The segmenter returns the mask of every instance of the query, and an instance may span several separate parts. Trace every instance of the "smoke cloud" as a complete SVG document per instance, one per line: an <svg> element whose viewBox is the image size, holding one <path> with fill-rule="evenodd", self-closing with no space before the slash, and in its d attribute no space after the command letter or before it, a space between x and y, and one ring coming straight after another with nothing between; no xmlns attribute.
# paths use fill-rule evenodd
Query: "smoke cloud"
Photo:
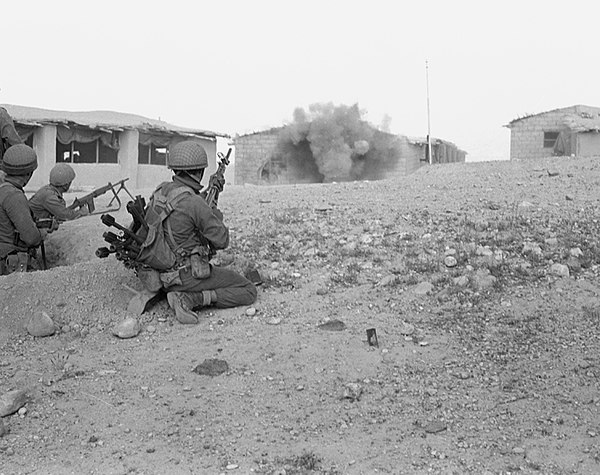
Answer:
<svg viewBox="0 0 600 475"><path fill-rule="evenodd" d="M282 129L279 135L276 155L281 162L286 164L288 176L292 182L323 182L374 179L381 179L396 166L400 157L400 152L397 137L378 130L363 119L358 104L351 106L335 106L331 103L310 105L308 111L301 108L296 109L293 114L293 122Z"/></svg>

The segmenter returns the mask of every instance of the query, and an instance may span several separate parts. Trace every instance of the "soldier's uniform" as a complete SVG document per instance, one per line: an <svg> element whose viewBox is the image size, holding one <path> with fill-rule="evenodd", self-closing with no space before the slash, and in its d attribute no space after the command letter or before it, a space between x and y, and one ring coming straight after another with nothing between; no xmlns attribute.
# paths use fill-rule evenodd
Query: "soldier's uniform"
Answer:
<svg viewBox="0 0 600 475"><path fill-rule="evenodd" d="M186 257L178 265L179 269L172 272L162 272L161 279L170 306L175 310L176 318L182 323L198 323L197 314L192 310L211 305L220 308L225 308L251 304L255 301L257 294L256 288L252 282L233 270L210 265L208 274L205 278L196 277L198 274L190 257L195 250L209 242L214 249L225 249L229 244L229 229L223 224L221 212L216 207L212 209L199 194L203 173L208 164L205 150L199 143L192 141L184 141L174 146L170 151L166 165L175 172L172 182L161 184L155 192L166 195L178 188L187 187L192 191L178 201L168 219L174 242Z"/></svg>
<svg viewBox="0 0 600 475"><path fill-rule="evenodd" d="M74 210L67 208L63 195L69 188L76 175L71 166L63 163L58 163L52 168L49 178L49 184L42 187L30 198L29 203L31 209L36 219L40 219L55 218L58 222L72 220L88 214L86 209Z"/></svg>
<svg viewBox="0 0 600 475"><path fill-rule="evenodd" d="M6 174L4 183L0 184L0 274L5 274L16 270L23 271L27 270L28 257L28 251L38 246L42 243L45 233L37 228L31 213L23 188L37 167L37 158L33 149L22 143L9 148L4 155L1 168Z"/></svg>

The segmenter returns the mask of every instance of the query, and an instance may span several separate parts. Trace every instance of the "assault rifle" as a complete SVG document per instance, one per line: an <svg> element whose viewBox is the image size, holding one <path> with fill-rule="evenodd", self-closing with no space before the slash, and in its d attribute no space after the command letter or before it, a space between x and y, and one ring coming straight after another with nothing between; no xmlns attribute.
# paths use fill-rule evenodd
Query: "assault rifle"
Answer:
<svg viewBox="0 0 600 475"><path fill-rule="evenodd" d="M216 171L209 177L209 183L205 192L206 193L205 198L206 202L211 206L217 206L219 194L225 181L224 175L226 167L230 164L229 158L233 149L229 148L226 156L220 152L216 155L220 160Z"/></svg>
<svg viewBox="0 0 600 475"><path fill-rule="evenodd" d="M128 195L133 199L135 199L127 189L124 183L130 178L126 178L113 184L109 182L108 184L94 190L90 193L80 198L75 198L74 202L69 206L67 208L71 210L80 209L86 207L88 210L90 215L120 210L121 202L118 194L121 190L125 190ZM108 192L110 190L114 195L108 205L108 209L97 212L95 210L95 206L94 199ZM116 205L111 208L112 203L116 201ZM119 187L116 190L115 187Z"/></svg>

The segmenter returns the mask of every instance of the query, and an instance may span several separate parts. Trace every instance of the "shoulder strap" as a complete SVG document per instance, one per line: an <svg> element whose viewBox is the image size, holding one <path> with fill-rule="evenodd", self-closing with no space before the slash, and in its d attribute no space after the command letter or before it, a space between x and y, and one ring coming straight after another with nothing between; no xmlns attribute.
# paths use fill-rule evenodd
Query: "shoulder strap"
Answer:
<svg viewBox="0 0 600 475"><path fill-rule="evenodd" d="M160 222L164 222L166 227L167 233L169 240L169 244L175 253L179 248L175 241L172 229L168 217L178 203L188 194L193 194L193 190L187 187L179 187L170 191L167 195L167 201L165 209L160 213Z"/></svg>

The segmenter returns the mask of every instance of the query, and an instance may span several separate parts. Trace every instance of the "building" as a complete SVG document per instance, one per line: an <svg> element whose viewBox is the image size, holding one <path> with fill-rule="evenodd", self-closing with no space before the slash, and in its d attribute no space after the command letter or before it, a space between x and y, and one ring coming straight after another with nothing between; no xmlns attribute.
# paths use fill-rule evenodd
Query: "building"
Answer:
<svg viewBox="0 0 600 475"><path fill-rule="evenodd" d="M28 189L36 189L47 184L50 170L58 162L70 163L77 175L72 189L94 188L129 177L127 187L133 189L153 188L162 181L170 179L171 173L166 167L166 158L170 147L183 140L198 140L208 153L209 165L205 178L217 169L217 139L228 136L205 130L180 127L159 120L155 120L136 115L107 111L75 112L57 111L13 105L3 105L13 118L17 131L23 140L37 151L39 166L28 185Z"/></svg>
<svg viewBox="0 0 600 475"><path fill-rule="evenodd" d="M551 156L600 156L600 108L582 105L575 105L536 114L529 115L514 120L505 126L511 130L510 159L520 159L539 158Z"/></svg>
<svg viewBox="0 0 600 475"><path fill-rule="evenodd" d="M277 127L271 129L234 137L236 163L235 168L235 184L287 184L320 182L323 178L315 167L299 167L297 162L290 159L290 155L281 149L281 134L285 127ZM361 179L378 179L394 176L405 176L416 171L420 167L428 163L426 138L417 138L390 134L373 129L372 140L380 145L368 165ZM432 163L465 162L466 153L452 143L441 139L432 138Z"/></svg>

